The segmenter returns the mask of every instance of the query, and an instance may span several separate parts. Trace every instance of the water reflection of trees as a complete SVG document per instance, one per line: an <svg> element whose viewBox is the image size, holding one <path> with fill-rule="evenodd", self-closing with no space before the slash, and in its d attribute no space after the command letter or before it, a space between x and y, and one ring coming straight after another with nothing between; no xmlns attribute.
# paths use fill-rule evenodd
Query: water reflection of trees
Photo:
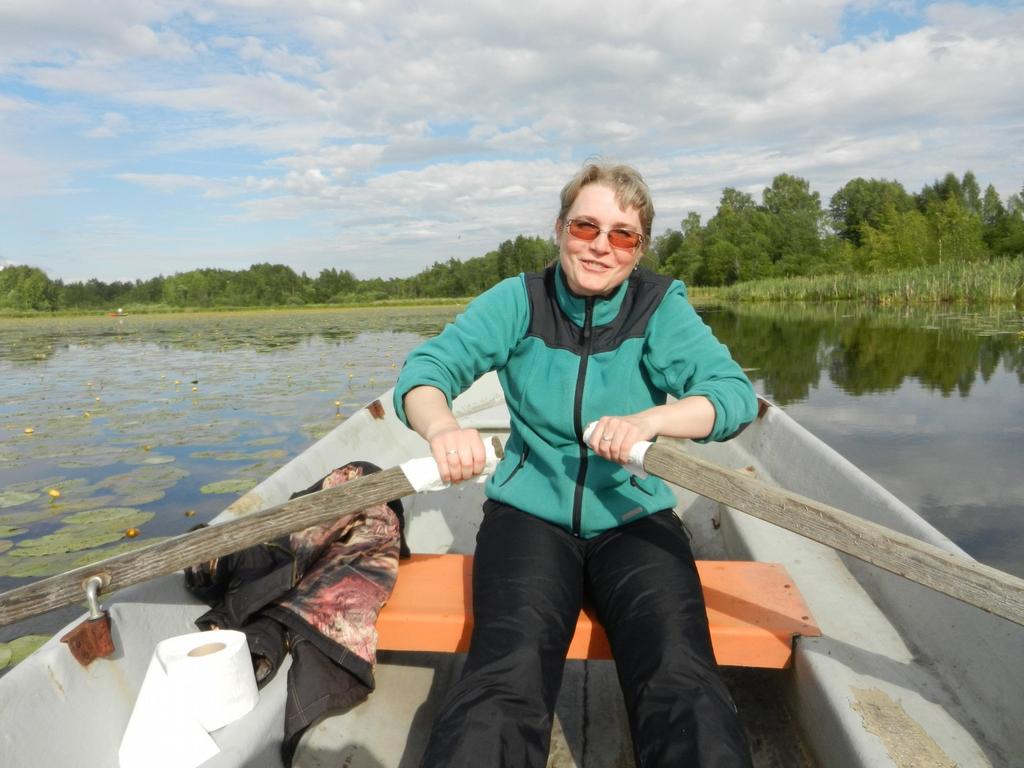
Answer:
<svg viewBox="0 0 1024 768"><path fill-rule="evenodd" d="M1000 366L1015 372L1024 385L1024 346L1019 338L1020 316L1014 314L962 315L954 312L902 311L890 313L850 306L798 307L776 305L709 310L704 317L765 393L781 405L805 399L825 368L834 385L854 395L893 391L910 379L945 395L967 395L978 377L987 381Z"/></svg>
<svg viewBox="0 0 1024 768"><path fill-rule="evenodd" d="M824 369L836 385L853 395L895 390L909 378L946 395L967 394L978 377L987 381L1001 365L1016 373L1024 385L1024 342L1018 337L1023 318L1012 310L996 309L984 314L965 314L952 310L901 309L888 311L857 305L771 305L706 309L703 316L748 371L760 390L781 404L803 400L819 382ZM265 353L289 349L319 338L335 345L354 341L363 333L411 333L426 337L437 333L457 313L457 306L327 311L308 311L0 321L0 360L27 365L39 363L72 346L100 346L109 344L150 343L171 351L221 352L243 350Z"/></svg>
<svg viewBox="0 0 1024 768"><path fill-rule="evenodd" d="M823 321L792 320L768 318L729 310L706 312L704 317L719 339L728 346L735 357L747 371L752 380L759 384L758 388L780 404L806 399L811 387L818 383L822 367L820 356L825 326Z"/></svg>

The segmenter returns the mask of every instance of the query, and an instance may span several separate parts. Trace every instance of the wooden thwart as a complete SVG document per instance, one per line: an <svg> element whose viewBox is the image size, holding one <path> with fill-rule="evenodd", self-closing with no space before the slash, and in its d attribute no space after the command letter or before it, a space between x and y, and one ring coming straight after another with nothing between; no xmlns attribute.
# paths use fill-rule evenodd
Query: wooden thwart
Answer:
<svg viewBox="0 0 1024 768"><path fill-rule="evenodd" d="M794 636L817 636L821 634L798 590L781 564L725 561L698 561L715 654L720 665L782 669L790 664ZM401 562L397 584L377 623L380 650L402 651L466 652L472 630L471 555L428 555L420 554ZM573 659L608 659L612 657L607 637L589 606L582 611L567 656Z"/></svg>

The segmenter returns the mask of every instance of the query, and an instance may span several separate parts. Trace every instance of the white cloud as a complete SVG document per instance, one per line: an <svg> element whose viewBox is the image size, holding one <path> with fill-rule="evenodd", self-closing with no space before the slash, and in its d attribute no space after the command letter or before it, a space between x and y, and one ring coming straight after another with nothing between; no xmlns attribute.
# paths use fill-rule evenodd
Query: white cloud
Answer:
<svg viewBox="0 0 1024 768"><path fill-rule="evenodd" d="M334 177L345 177L353 172L371 169L381 162L384 153L388 151L388 146L384 144L368 144L359 143L347 145L332 145L319 148L310 153L287 156L276 160L274 164L295 169L318 167L329 167Z"/></svg>
<svg viewBox="0 0 1024 768"><path fill-rule="evenodd" d="M0 113L7 112L19 112L33 109L34 105L24 98L8 96L0 93Z"/></svg>
<svg viewBox="0 0 1024 768"><path fill-rule="evenodd" d="M450 242L479 244L481 252L520 232L548 233L557 190L581 160L594 153L635 163L649 176L659 210L658 226L676 225L689 208L708 214L727 184L758 192L780 171L801 174L826 196L854 175L896 177L911 188L950 170L972 170L1006 194L1020 187L1019 170L1005 159L1021 156L1019 74L1024 64L1024 8L974 4L796 0L786 3L657 0L640 6L630 2L435 2L426 7L398 0L351 2L237 0L203 3L190 0L9 0L0 7L0 71L15 88L0 94L0 128L20 138L7 151L19 182L0 182L10 195L31 195L76 181L96 187L115 179L144 192L224 199L211 215L234 223L291 222L324 234L345 226L347 243L359 237L368 251L419 239L385 267L405 275L447 254ZM884 29L843 40L845 24L852 17L862 30L874 13L906 20L905 32ZM71 132L97 141L64 147L71 170L55 173L50 158L57 139Z"/></svg>
<svg viewBox="0 0 1024 768"><path fill-rule="evenodd" d="M191 50L187 40L173 30L162 27L177 11L171 4L152 0L5 0L0 9L0 71L15 64L47 61L64 64L85 58L113 64L136 56L174 59L188 55Z"/></svg>
<svg viewBox="0 0 1024 768"><path fill-rule="evenodd" d="M127 70L114 68L84 60L64 65L51 63L32 67L22 70L22 77L25 83L39 89L56 93L66 93L106 99L113 94L123 94L143 80Z"/></svg>
<svg viewBox="0 0 1024 768"><path fill-rule="evenodd" d="M221 113L234 117L262 122L267 121L294 121L323 118L331 112L330 106L318 91L288 80L275 73L262 73L255 75L224 74L206 79L195 86L180 88L135 89L122 96L132 103L188 112Z"/></svg>
<svg viewBox="0 0 1024 768"><path fill-rule="evenodd" d="M527 125L510 130L504 131L487 131L483 140L486 146L500 150L519 153L531 152L545 148L549 143L542 134Z"/></svg>
<svg viewBox="0 0 1024 768"><path fill-rule="evenodd" d="M226 197L241 194L245 191L242 184L235 180L227 180L205 176L168 173L164 174L120 173L114 176L117 180L141 186L165 194L171 194L187 190L194 190L201 193L203 197L212 198Z"/></svg>
<svg viewBox="0 0 1024 768"><path fill-rule="evenodd" d="M117 138L123 131L127 123L126 117L122 114L114 112L108 112L103 114L99 124L86 131L84 135L89 138L100 139L110 139Z"/></svg>
<svg viewBox="0 0 1024 768"><path fill-rule="evenodd" d="M967 36L973 38L991 38L1009 41L1018 39L1024 26L1024 9L1019 4L1015 7L997 7L956 2L952 3L937 3L926 8L926 14L932 25L951 34Z"/></svg>
<svg viewBox="0 0 1024 768"><path fill-rule="evenodd" d="M43 195L60 194L65 188L67 177L57 164L29 156L5 147L0 143L0 183L0 199L7 198L12 199Z"/></svg>

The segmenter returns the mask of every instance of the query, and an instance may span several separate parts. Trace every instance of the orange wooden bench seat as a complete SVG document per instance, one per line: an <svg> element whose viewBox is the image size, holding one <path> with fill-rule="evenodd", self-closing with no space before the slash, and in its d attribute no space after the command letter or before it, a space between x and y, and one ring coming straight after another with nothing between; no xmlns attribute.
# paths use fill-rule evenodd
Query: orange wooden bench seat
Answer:
<svg viewBox="0 0 1024 768"><path fill-rule="evenodd" d="M793 638L798 635L817 636L821 634L808 608L782 564L742 561L698 561L716 658L720 665L782 669L791 661ZM400 651L467 652L472 628L471 597L472 556L451 554L419 554L401 562L396 587L377 621L378 649ZM582 610L567 656L572 659L611 659L611 654L607 638L590 606Z"/></svg>

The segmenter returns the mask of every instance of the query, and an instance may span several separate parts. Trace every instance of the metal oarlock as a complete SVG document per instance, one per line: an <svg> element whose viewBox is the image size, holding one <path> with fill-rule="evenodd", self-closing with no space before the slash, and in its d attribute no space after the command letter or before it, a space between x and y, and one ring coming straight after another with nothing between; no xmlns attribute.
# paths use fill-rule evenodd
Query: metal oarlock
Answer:
<svg viewBox="0 0 1024 768"><path fill-rule="evenodd" d="M89 619L95 619L100 618L104 615L100 608L98 600L99 591L103 584L103 579L99 576L93 576L85 581L85 593L89 611Z"/></svg>
<svg viewBox="0 0 1024 768"><path fill-rule="evenodd" d="M60 641L67 644L72 654L79 663L86 667L98 658L113 655L114 649L110 628L110 616L99 606L99 591L107 582L101 575L95 575L88 578L83 584L89 614L86 619L62 637Z"/></svg>

